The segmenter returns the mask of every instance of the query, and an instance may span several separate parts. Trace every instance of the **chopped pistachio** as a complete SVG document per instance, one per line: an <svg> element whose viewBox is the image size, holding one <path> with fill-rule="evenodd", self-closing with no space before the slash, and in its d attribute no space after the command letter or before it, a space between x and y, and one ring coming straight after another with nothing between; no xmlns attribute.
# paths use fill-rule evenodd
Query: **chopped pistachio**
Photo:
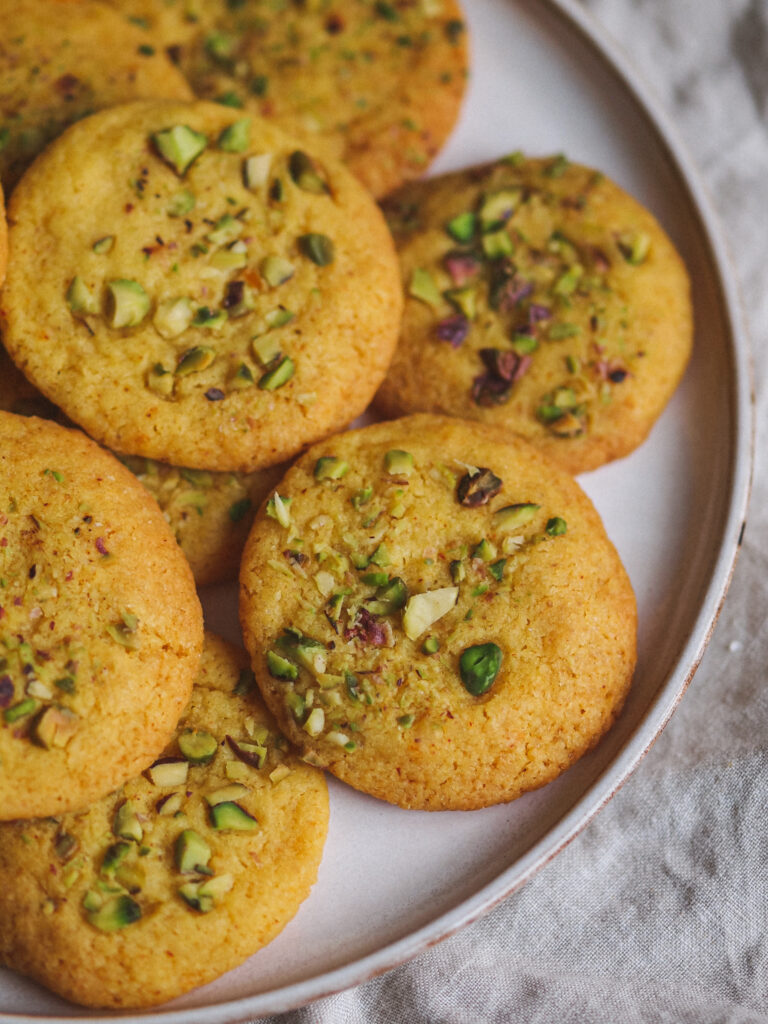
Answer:
<svg viewBox="0 0 768 1024"><path fill-rule="evenodd" d="M79 315L94 315L100 313L100 307L98 299L88 287L80 276L75 276L72 280L66 293L66 299L72 313Z"/></svg>
<svg viewBox="0 0 768 1024"><path fill-rule="evenodd" d="M212 827L218 830L251 831L259 828L259 822L243 808L238 804L232 801L224 801L209 807L209 815Z"/></svg>
<svg viewBox="0 0 768 1024"><path fill-rule="evenodd" d="M259 188L267 184L273 158L271 153L267 153L250 156L243 161L243 180L246 187L251 190Z"/></svg>
<svg viewBox="0 0 768 1024"><path fill-rule="evenodd" d="M422 646L423 653L430 655L437 653L440 647L439 640L433 636L429 636L425 640Z"/></svg>
<svg viewBox="0 0 768 1024"><path fill-rule="evenodd" d="M514 213L522 200L523 192L521 188L518 185L483 194L478 212L482 233L496 231L504 225Z"/></svg>
<svg viewBox="0 0 768 1024"><path fill-rule="evenodd" d="M170 197L166 209L166 213L172 217L182 217L189 213L195 208L196 202L196 196L188 189L182 189Z"/></svg>
<svg viewBox="0 0 768 1024"><path fill-rule="evenodd" d="M527 355L533 353L538 347L538 341L534 335L520 332L516 332L512 337L512 349L519 355Z"/></svg>
<svg viewBox="0 0 768 1024"><path fill-rule="evenodd" d="M180 176L184 175L191 165L207 147L208 143L207 137L186 125L176 125L168 129L153 134L152 139L160 155Z"/></svg>
<svg viewBox="0 0 768 1024"><path fill-rule="evenodd" d="M266 323L270 329L277 329L284 326L295 318L295 313L281 306L266 313L264 318Z"/></svg>
<svg viewBox="0 0 768 1024"><path fill-rule="evenodd" d="M540 506L533 503L517 503L497 509L493 515L493 525L498 530L508 531L516 529L533 519Z"/></svg>
<svg viewBox="0 0 768 1024"><path fill-rule="evenodd" d="M547 522L545 528L546 533L551 536L559 536L565 534L567 531L567 523L562 517L552 517Z"/></svg>
<svg viewBox="0 0 768 1024"><path fill-rule="evenodd" d="M97 254L105 254L110 252L114 246L115 238L114 234L100 238L92 244L92 251Z"/></svg>
<svg viewBox="0 0 768 1024"><path fill-rule="evenodd" d="M273 254L266 257L262 262L260 268L260 272L264 278L271 287L276 287L286 282L294 275L295 269L293 264L285 258Z"/></svg>
<svg viewBox="0 0 768 1024"><path fill-rule="evenodd" d="M335 248L333 242L327 235L318 233L309 233L298 237L298 246L303 255L320 267L324 267L333 263L335 258Z"/></svg>
<svg viewBox="0 0 768 1024"><path fill-rule="evenodd" d="M191 301L188 297L178 297L180 298L166 300L158 304L153 319L153 324L160 335L167 339L176 337L189 327L192 321L194 314Z"/></svg>
<svg viewBox="0 0 768 1024"><path fill-rule="evenodd" d="M244 229L244 225L242 221L227 213L218 219L211 231L206 234L206 239L215 245L225 245L236 240L242 233Z"/></svg>
<svg viewBox="0 0 768 1024"><path fill-rule="evenodd" d="M424 302L435 309L440 308L443 304L443 298L430 272L422 268L414 268L409 285L408 291L409 295Z"/></svg>
<svg viewBox="0 0 768 1024"><path fill-rule="evenodd" d="M414 466L414 462L413 455L409 452L401 450L391 449L385 455L385 467L388 474L395 475L403 475L408 476L413 472Z"/></svg>
<svg viewBox="0 0 768 1024"><path fill-rule="evenodd" d="M514 246L511 237L503 227L494 231L488 232L482 236L482 246L485 256L489 259L498 259L503 257L510 256L514 253Z"/></svg>
<svg viewBox="0 0 768 1024"><path fill-rule="evenodd" d="M390 564L390 559L388 551L384 544L379 544L368 560L367 564L371 563L379 566L384 567Z"/></svg>
<svg viewBox="0 0 768 1024"><path fill-rule="evenodd" d="M37 701L33 698L27 698L5 709L3 713L3 718L6 723L12 724L29 715L36 711L39 705Z"/></svg>
<svg viewBox="0 0 768 1024"><path fill-rule="evenodd" d="M245 268L247 264L247 252L236 250L232 247L227 249L221 250L213 254L209 261L209 265L214 268L221 271L226 272Z"/></svg>
<svg viewBox="0 0 768 1024"><path fill-rule="evenodd" d="M498 581L502 580L507 558L502 558L492 563L488 568L489 573Z"/></svg>
<svg viewBox="0 0 768 1024"><path fill-rule="evenodd" d="M268 501L266 505L265 510L267 516L276 520L283 528L288 529L291 523L290 516L290 506L293 499L289 497L282 498L277 491Z"/></svg>
<svg viewBox="0 0 768 1024"><path fill-rule="evenodd" d="M457 498L460 504L466 507L475 508L485 504L502 489L502 481L490 469L474 467L474 472L467 472L460 480L457 486Z"/></svg>
<svg viewBox="0 0 768 1024"><path fill-rule="evenodd" d="M258 381L258 387L264 390L273 391L283 386L293 377L295 370L295 365L292 359L288 356L284 356L273 369L267 371Z"/></svg>
<svg viewBox="0 0 768 1024"><path fill-rule="evenodd" d="M119 838L140 842L143 837L143 830L134 805L130 800L126 800L117 809L113 822L113 833Z"/></svg>
<svg viewBox="0 0 768 1024"><path fill-rule="evenodd" d="M617 240L618 247L624 258L630 265L638 265L643 263L647 257L651 246L651 236L645 232L637 232L635 233L625 233L620 235Z"/></svg>
<svg viewBox="0 0 768 1024"><path fill-rule="evenodd" d="M387 580L377 591L375 599L367 604L368 611L376 615L387 615L405 606L408 599L408 590L407 586L401 577L394 577L390 580ZM371 576L379 574L367 574Z"/></svg>
<svg viewBox="0 0 768 1024"><path fill-rule="evenodd" d="M86 908L88 922L100 931L111 932L119 930L139 920L142 915L141 906L127 894L120 894L107 900L97 908L91 909Z"/></svg>
<svg viewBox="0 0 768 1024"><path fill-rule="evenodd" d="M497 555L497 551L495 547L491 542L484 538L475 547L471 553L473 558L477 558L490 563Z"/></svg>
<svg viewBox="0 0 768 1024"><path fill-rule="evenodd" d="M409 729L413 724L415 720L415 716L412 714L405 714L397 717L397 724L403 729Z"/></svg>
<svg viewBox="0 0 768 1024"><path fill-rule="evenodd" d="M239 153L243 152L248 148L250 137L250 118L246 117L236 121L224 128L220 134L217 142L218 148L226 152Z"/></svg>
<svg viewBox="0 0 768 1024"><path fill-rule="evenodd" d="M325 714L322 708L313 708L302 728L313 738L318 736L323 730L325 723Z"/></svg>
<svg viewBox="0 0 768 1024"><path fill-rule="evenodd" d="M188 776L189 764L186 760L178 758L164 758L157 761L148 768L147 774L151 782L155 785L165 787L173 787L185 784Z"/></svg>
<svg viewBox="0 0 768 1024"><path fill-rule="evenodd" d="M174 845L174 856L177 868L182 873L205 873L212 853L210 846L197 832L191 829L185 829L179 834Z"/></svg>
<svg viewBox="0 0 768 1024"><path fill-rule="evenodd" d="M450 572L453 582L457 584L463 581L466 577L466 567L461 559L457 559L450 561Z"/></svg>
<svg viewBox="0 0 768 1024"><path fill-rule="evenodd" d="M450 220L445 226L447 233L456 241L460 243L466 243L470 241L474 235L477 223L477 217L475 213L467 211L458 215Z"/></svg>
<svg viewBox="0 0 768 1024"><path fill-rule="evenodd" d="M298 150L291 153L289 160L289 174L296 185L303 190L315 194L326 194L330 191L326 182L320 174L314 160L303 151Z"/></svg>
<svg viewBox="0 0 768 1024"><path fill-rule="evenodd" d="M111 327L117 329L136 326L143 321L150 309L150 298L142 286L136 280L116 279L107 282L107 301L106 314Z"/></svg>
<svg viewBox="0 0 768 1024"><path fill-rule="evenodd" d="M178 362L175 372L177 376L183 376L195 372L202 371L212 364L216 355L215 350L207 346L196 346L183 353Z"/></svg>
<svg viewBox="0 0 768 1024"><path fill-rule="evenodd" d="M292 662L273 651L267 651L267 667L270 674L275 678L283 680L295 680L298 675L298 667Z"/></svg>
<svg viewBox="0 0 768 1024"><path fill-rule="evenodd" d="M580 280L583 274L583 267L579 264L574 264L557 279L553 286L553 292L557 295L563 297L570 296L577 289Z"/></svg>
<svg viewBox="0 0 768 1024"><path fill-rule="evenodd" d="M251 348L253 353L261 364L266 368L282 355L281 342L279 336L274 333L269 333L264 335L254 337L251 342Z"/></svg>
<svg viewBox="0 0 768 1024"><path fill-rule="evenodd" d="M49 705L35 721L33 734L36 741L47 749L64 748L80 728L80 719L75 713L68 709Z"/></svg>
<svg viewBox="0 0 768 1024"><path fill-rule="evenodd" d="M218 742L212 734L204 730L185 729L179 736L178 740L179 750L188 762L194 765L205 765L212 761L218 749Z"/></svg>
<svg viewBox="0 0 768 1024"><path fill-rule="evenodd" d="M314 478L319 481L322 480L337 480L342 478L350 469L349 463L335 456L324 456L317 459L314 468Z"/></svg>
<svg viewBox="0 0 768 1024"><path fill-rule="evenodd" d="M358 509L368 503L373 495L373 487L369 485L364 488L356 492L350 499L351 504Z"/></svg>

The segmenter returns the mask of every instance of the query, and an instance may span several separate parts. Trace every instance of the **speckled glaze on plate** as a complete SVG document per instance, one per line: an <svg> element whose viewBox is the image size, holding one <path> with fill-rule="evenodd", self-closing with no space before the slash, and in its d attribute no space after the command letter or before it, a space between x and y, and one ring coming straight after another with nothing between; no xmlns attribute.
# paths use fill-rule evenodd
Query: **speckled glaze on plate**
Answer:
<svg viewBox="0 0 768 1024"><path fill-rule="evenodd" d="M466 0L473 45L473 76L461 123L434 168L435 173L465 166L520 148L531 154L562 153L605 170L658 216L685 257L693 280L697 326L694 356L682 386L645 444L629 457L581 478L621 555L637 592L640 620L639 661L633 690L620 720L598 748L552 784L513 803L474 812L407 812L379 802L331 780L331 825L319 879L308 901L278 939L240 968L164 1007L130 1019L161 1024L228 1024L286 1010L363 981L410 958L475 919L523 883L577 833L624 782L668 720L699 663L729 583L743 527L750 481L752 417L748 348L732 271L708 200L671 124L616 47L608 41L574 0ZM9 972L0 972L0 1021L111 1020L67 1004ZM204 595L208 627L237 640L237 610L233 588L217 588Z"/></svg>

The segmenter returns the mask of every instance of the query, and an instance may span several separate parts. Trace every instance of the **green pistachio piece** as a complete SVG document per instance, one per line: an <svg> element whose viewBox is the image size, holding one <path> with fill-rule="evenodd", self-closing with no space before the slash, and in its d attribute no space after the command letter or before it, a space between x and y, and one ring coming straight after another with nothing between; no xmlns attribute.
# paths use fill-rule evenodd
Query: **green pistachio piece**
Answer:
<svg viewBox="0 0 768 1024"><path fill-rule="evenodd" d="M6 723L12 724L29 715L36 711L38 707L38 703L35 699L30 697L23 700L5 709L3 713L3 718Z"/></svg>
<svg viewBox="0 0 768 1024"><path fill-rule="evenodd" d="M496 231L504 225L514 213L522 200L523 194L522 188L515 186L491 192L483 195L478 213L480 222L481 231L485 233Z"/></svg>
<svg viewBox="0 0 768 1024"><path fill-rule="evenodd" d="M72 313L76 315L94 315L100 313L100 305L98 299L79 276L75 276L72 280L66 293L66 299Z"/></svg>
<svg viewBox="0 0 768 1024"><path fill-rule="evenodd" d="M320 267L328 266L335 261L335 248L333 242L328 236L318 233L309 233L298 237L298 246L303 255Z"/></svg>
<svg viewBox="0 0 768 1024"><path fill-rule="evenodd" d="M143 829L137 815L135 807L131 801L126 800L117 809L113 822L113 833L120 838L140 842L143 837Z"/></svg>
<svg viewBox="0 0 768 1024"><path fill-rule="evenodd" d="M459 592L458 587L446 587L411 596L408 600L403 611L403 628L409 639L415 640L435 622L444 616L455 606Z"/></svg>
<svg viewBox="0 0 768 1024"><path fill-rule="evenodd" d="M282 349L280 337L274 333L269 333L261 336L255 336L251 342L251 348L253 353L261 365L265 368L269 367L273 363L282 355Z"/></svg>
<svg viewBox="0 0 768 1024"><path fill-rule="evenodd" d="M414 466L414 459L412 454L406 451L393 449L388 451L385 455L385 467L387 472L392 475L403 475L408 476L413 472Z"/></svg>
<svg viewBox="0 0 768 1024"><path fill-rule="evenodd" d="M543 171L544 176L552 178L558 178L563 176L571 163L564 154L557 154L550 162Z"/></svg>
<svg viewBox="0 0 768 1024"><path fill-rule="evenodd" d="M405 606L408 600L408 588L401 577L393 577L377 589L376 599L367 603L366 607L373 615L388 615ZM380 574L367 574L371 576Z"/></svg>
<svg viewBox="0 0 768 1024"><path fill-rule="evenodd" d="M423 653L430 655L437 653L440 647L439 640L433 636L429 636L425 640L422 646Z"/></svg>
<svg viewBox="0 0 768 1024"><path fill-rule="evenodd" d="M500 582L502 580L507 559L500 559L488 566L488 571L493 577L495 579Z"/></svg>
<svg viewBox="0 0 768 1024"><path fill-rule="evenodd" d="M450 572L453 582L457 584L463 581L466 577L466 567L461 559L457 559L450 561Z"/></svg>
<svg viewBox="0 0 768 1024"><path fill-rule="evenodd" d="M166 209L166 213L172 217L182 217L189 213L195 208L196 202L196 196L188 189L182 189L170 197Z"/></svg>
<svg viewBox="0 0 768 1024"><path fill-rule="evenodd" d="M494 528L505 532L513 530L531 521L540 507L537 503L517 503L503 507L494 512L492 519Z"/></svg>
<svg viewBox="0 0 768 1024"><path fill-rule="evenodd" d="M465 286L467 287L446 290L443 294L446 299L461 313L470 321L475 320L477 313L477 288L474 286Z"/></svg>
<svg viewBox="0 0 768 1024"><path fill-rule="evenodd" d="M218 270L226 272L244 268L247 264L247 252L236 250L232 248L218 251L209 259L209 265Z"/></svg>
<svg viewBox="0 0 768 1024"><path fill-rule="evenodd" d="M271 287L276 287L284 283L293 277L295 270L294 265L286 259L277 255L269 255L262 262L260 266L260 271L262 276Z"/></svg>
<svg viewBox="0 0 768 1024"><path fill-rule="evenodd" d="M107 300L106 313L110 326L116 329L137 326L143 321L150 309L150 298L142 286L136 280L116 279L107 282Z"/></svg>
<svg viewBox="0 0 768 1024"><path fill-rule="evenodd" d="M134 847L130 842L118 842L110 846L107 850L102 861L100 873L108 877L113 877L119 867L129 854Z"/></svg>
<svg viewBox="0 0 768 1024"><path fill-rule="evenodd" d="M576 291L583 273L583 267L579 264L574 264L558 278L553 286L553 292L560 297L567 297Z"/></svg>
<svg viewBox="0 0 768 1024"><path fill-rule="evenodd" d="M250 156L243 161L243 181L247 189L253 190L265 186L268 181L273 158L271 153L267 153Z"/></svg>
<svg viewBox="0 0 768 1024"><path fill-rule="evenodd" d="M34 722L33 737L36 742L47 749L64 748L78 730L80 726L80 719L75 713L68 709L55 706L48 706Z"/></svg>
<svg viewBox="0 0 768 1024"><path fill-rule="evenodd" d="M564 535L567 531L567 523L562 517L552 517L547 522L545 528L546 533L551 536L559 536Z"/></svg>
<svg viewBox="0 0 768 1024"><path fill-rule="evenodd" d="M250 498L243 498L229 506L228 512L229 518L232 523L236 523L241 522L252 508L253 504Z"/></svg>
<svg viewBox="0 0 768 1024"><path fill-rule="evenodd" d="M224 128L220 134L217 141L218 148L226 152L239 153L243 152L248 148L250 137L250 118L247 117L236 121Z"/></svg>
<svg viewBox="0 0 768 1024"><path fill-rule="evenodd" d="M409 295L426 303L434 309L440 308L443 304L443 298L430 272L422 268L414 268L409 285L408 291Z"/></svg>
<svg viewBox="0 0 768 1024"><path fill-rule="evenodd" d="M276 491L273 496L268 499L265 508L265 512L267 516L276 520L283 528L287 529L290 525L290 507L293 499L289 497L283 498Z"/></svg>
<svg viewBox="0 0 768 1024"><path fill-rule="evenodd" d="M273 651L269 650L266 655L268 671L275 678L283 680L295 680L298 675L298 667L292 662Z"/></svg>
<svg viewBox="0 0 768 1024"><path fill-rule="evenodd" d="M218 740L207 731L186 729L179 736L178 743L181 754L193 765L205 765L212 761L218 749Z"/></svg>
<svg viewBox="0 0 768 1024"><path fill-rule="evenodd" d="M482 246L485 256L489 259L498 259L503 257L510 256L514 253L514 245L507 231L503 228L482 235Z"/></svg>
<svg viewBox="0 0 768 1024"><path fill-rule="evenodd" d="M538 347L538 340L532 335L517 332L512 337L512 349L519 355L525 355L533 353Z"/></svg>
<svg viewBox="0 0 768 1024"><path fill-rule="evenodd" d="M471 695L480 696L489 690L496 678L500 669L502 660L502 650L494 643L487 643L469 647L460 655L459 666L462 683Z"/></svg>
<svg viewBox="0 0 768 1024"><path fill-rule="evenodd" d="M624 233L618 237L617 242L620 251L627 262L632 265L638 265L643 263L647 257L651 246L651 236L644 232L638 232L636 233Z"/></svg>
<svg viewBox="0 0 768 1024"><path fill-rule="evenodd" d="M295 365L291 357L285 356L279 362L273 369L267 371L258 381L258 387L264 390L273 391L283 386L293 377L295 370Z"/></svg>
<svg viewBox="0 0 768 1024"><path fill-rule="evenodd" d="M174 855L176 866L181 873L205 873L212 853L210 846L197 832L191 829L186 829L179 834L174 845Z"/></svg>
<svg viewBox="0 0 768 1024"><path fill-rule="evenodd" d="M207 147L208 141L207 137L186 125L176 125L168 129L152 134L152 140L160 155L175 171L180 176L184 175L191 165Z"/></svg>
<svg viewBox="0 0 768 1024"><path fill-rule="evenodd" d="M281 306L266 313L264 318L266 323L270 329L277 329L284 326L295 318L295 314L291 311Z"/></svg>
<svg viewBox="0 0 768 1024"><path fill-rule="evenodd" d="M471 554L473 558L478 558L486 562L490 562L497 556L497 551L495 547L491 542L484 538L476 545Z"/></svg>
<svg viewBox="0 0 768 1024"><path fill-rule="evenodd" d="M367 564L371 563L379 566L384 567L390 564L390 559L388 551L384 544L379 544L370 557Z"/></svg>
<svg viewBox="0 0 768 1024"><path fill-rule="evenodd" d="M315 194L328 194L330 190L327 184L318 171L317 166L310 156L304 152L298 150L291 153L289 160L289 174L296 185L303 190Z"/></svg>
<svg viewBox="0 0 768 1024"><path fill-rule="evenodd" d="M184 785L187 780L189 769L189 762L180 758L161 758L149 767L147 774L151 782L155 785L163 787L172 787Z"/></svg>
<svg viewBox="0 0 768 1024"><path fill-rule="evenodd" d="M115 238L114 234L100 238L92 244L92 251L97 254L105 254L110 252L114 246Z"/></svg>
<svg viewBox="0 0 768 1024"><path fill-rule="evenodd" d="M244 225L242 221L228 213L222 216L215 224L213 229L205 235L206 239L215 245L225 245L236 240L242 233L244 229Z"/></svg>
<svg viewBox="0 0 768 1024"><path fill-rule="evenodd" d="M185 331L191 324L194 316L194 312L191 300L187 296L161 301L157 307L153 319L153 324L160 335L167 339L176 337Z"/></svg>
<svg viewBox="0 0 768 1024"><path fill-rule="evenodd" d="M114 932L138 921L142 915L141 906L127 894L121 894L107 900L97 909L87 911L87 919L91 925L104 932Z"/></svg>
<svg viewBox="0 0 768 1024"><path fill-rule="evenodd" d="M207 913L213 910L217 901L233 887L234 882L232 874L226 874L209 879L203 882L187 882L177 890L180 897L191 907L201 913Z"/></svg>
<svg viewBox="0 0 768 1024"><path fill-rule="evenodd" d="M458 215L450 220L445 226L447 233L456 241L460 243L466 243L472 240L477 226L477 217L475 213L469 211Z"/></svg>
<svg viewBox="0 0 768 1024"><path fill-rule="evenodd" d="M328 479L333 480L341 479L350 469L349 463L335 456L325 456L317 459L314 469L314 478L319 481Z"/></svg>
<svg viewBox="0 0 768 1024"><path fill-rule="evenodd" d="M177 376L183 376L195 372L202 371L212 364L215 358L215 350L206 346L196 346L186 351L180 358L175 371Z"/></svg>
<svg viewBox="0 0 768 1024"><path fill-rule="evenodd" d="M212 827L218 830L253 831L260 827L259 822L242 807L233 801L224 801L209 808L209 816Z"/></svg>

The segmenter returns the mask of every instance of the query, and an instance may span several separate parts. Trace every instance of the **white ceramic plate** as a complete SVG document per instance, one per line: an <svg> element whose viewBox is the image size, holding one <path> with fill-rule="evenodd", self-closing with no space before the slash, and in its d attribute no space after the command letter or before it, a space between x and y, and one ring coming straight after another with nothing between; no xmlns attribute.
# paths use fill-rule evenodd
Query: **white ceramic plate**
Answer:
<svg viewBox="0 0 768 1024"><path fill-rule="evenodd" d="M573 0L466 0L473 41L473 78L459 128L433 170L456 169L521 148L533 155L559 152L604 170L654 211L684 255L693 280L697 325L695 354L686 379L648 441L630 457L583 477L581 482L595 502L632 578L640 612L639 661L633 691L619 722L597 749L554 783L511 804L480 811L428 813L401 811L331 781L332 821L319 879L308 901L276 941L237 970L163 1008L135 1017L164 1024L227 1024L287 1009L362 981L413 956L481 914L521 884L579 830L624 781L666 723L699 662L729 581L745 515L750 473L751 415L747 344L739 318L732 275L707 201L673 130L647 90ZM24 979L0 971L0 1020L17 1022L107 1018L70 1006ZM223 588L205 595L208 626L238 640L234 588Z"/></svg>

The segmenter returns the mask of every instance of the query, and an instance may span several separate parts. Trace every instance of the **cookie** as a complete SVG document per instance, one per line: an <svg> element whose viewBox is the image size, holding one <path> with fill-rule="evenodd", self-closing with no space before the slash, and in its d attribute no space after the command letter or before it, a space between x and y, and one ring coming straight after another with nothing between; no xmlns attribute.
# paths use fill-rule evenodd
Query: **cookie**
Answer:
<svg viewBox="0 0 768 1024"><path fill-rule="evenodd" d="M196 4L194 23L189 20L186 3L176 0L161 5L145 0L113 0L117 7L146 23L171 52L199 97L245 108L271 120L298 137L320 155L343 160L375 196L382 196L408 179L422 175L447 138L457 118L467 79L468 48L462 11L454 0L408 2L369 0L342 0L333 4L276 4L266 0L246 0L237 4L206 0Z"/></svg>
<svg viewBox="0 0 768 1024"><path fill-rule="evenodd" d="M146 32L96 0L0 0L0 23L13 29L5 32L0 57L0 79L4 83L0 95L0 181L9 193L36 155L69 124L98 109L136 99L162 97L181 100L193 98L187 82L162 51L153 46Z"/></svg>
<svg viewBox="0 0 768 1024"><path fill-rule="evenodd" d="M376 401L384 415L395 416L417 411L436 412L495 424L517 432L575 474L632 452L645 438L681 379L692 347L692 319L688 276L679 255L653 216L604 175L560 157L534 161L515 155L488 165L407 186L386 201L386 210L397 241L407 298L401 338L392 366Z"/></svg>
<svg viewBox="0 0 768 1024"><path fill-rule="evenodd" d="M137 103L101 112L72 126L41 156L16 190L9 208L9 271L1 301L3 343L26 377L91 435L114 450L199 469L251 471L283 461L311 442L343 427L366 407L384 375L396 342L403 299L391 236L375 203L342 165L320 164L275 127L217 104L199 104Z"/></svg>
<svg viewBox="0 0 768 1024"><path fill-rule="evenodd" d="M191 572L155 502L127 469L79 432L42 420L0 412L0 763L0 820L54 814L82 807L145 768L166 744L190 695L202 643L202 615Z"/></svg>
<svg viewBox="0 0 768 1024"><path fill-rule="evenodd" d="M136 476L158 503L190 565L197 587L236 579L243 546L257 507L282 476L285 466L277 466L247 474L202 471L173 466L140 457L122 456L121 460ZM34 415L60 422L65 420L59 409L42 396L15 367L0 345L0 409L22 415Z"/></svg>
<svg viewBox="0 0 768 1024"><path fill-rule="evenodd" d="M2 188L0 186L0 285L4 282L7 260L7 226L5 214L4 200Z"/></svg>
<svg viewBox="0 0 768 1024"><path fill-rule="evenodd" d="M247 542L241 570L241 624L259 686L285 732L309 759L358 789L409 809L470 809L508 801L553 779L595 743L616 718L630 684L636 657L636 606L630 582L593 506L575 481L524 441L487 425L421 414L343 434L311 449L291 468L257 519Z"/></svg>
<svg viewBox="0 0 768 1024"><path fill-rule="evenodd" d="M0 825L0 961L36 979L64 997L89 1006L142 1007L164 1002L233 968L274 938L294 915L315 881L328 823L328 791L322 773L293 757L260 701L246 690L253 682L243 653L208 633L193 697L165 754L146 772L79 814Z"/></svg>

